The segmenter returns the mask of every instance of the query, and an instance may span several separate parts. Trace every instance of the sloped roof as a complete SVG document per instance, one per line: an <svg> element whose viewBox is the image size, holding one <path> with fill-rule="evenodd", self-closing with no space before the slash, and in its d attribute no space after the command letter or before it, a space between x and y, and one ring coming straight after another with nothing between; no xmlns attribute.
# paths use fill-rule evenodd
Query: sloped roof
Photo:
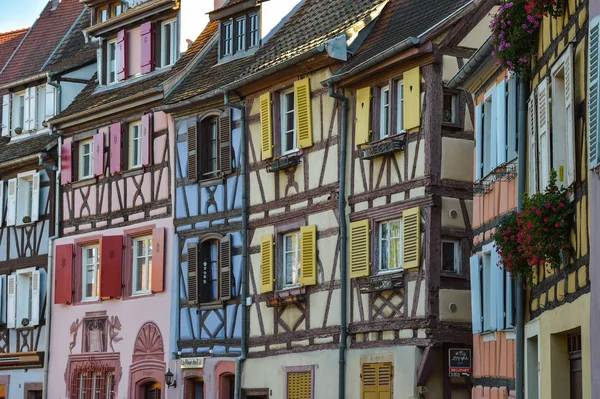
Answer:
<svg viewBox="0 0 600 399"><path fill-rule="evenodd" d="M0 33L0 72L10 57L21 42L24 36L30 28L25 28L23 29L15 30L7 32Z"/></svg>
<svg viewBox="0 0 600 399"><path fill-rule="evenodd" d="M11 140L9 142L7 137L0 141L0 163L20 158L49 150L56 145L57 139L47 134L39 134L19 140Z"/></svg>

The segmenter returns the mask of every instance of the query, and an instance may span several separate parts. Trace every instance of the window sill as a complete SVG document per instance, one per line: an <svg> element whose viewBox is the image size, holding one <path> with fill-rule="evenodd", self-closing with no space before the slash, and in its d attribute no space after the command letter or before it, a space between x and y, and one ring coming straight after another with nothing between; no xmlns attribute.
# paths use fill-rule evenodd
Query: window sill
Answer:
<svg viewBox="0 0 600 399"><path fill-rule="evenodd" d="M87 305L96 304L100 304L104 301L102 299L98 298L96 299L82 300L73 302L73 305L76 306Z"/></svg>
<svg viewBox="0 0 600 399"><path fill-rule="evenodd" d="M95 185L97 183L97 179L95 177L91 177L89 178L85 178L72 183L72 188L78 188L87 186L91 185Z"/></svg>
<svg viewBox="0 0 600 399"><path fill-rule="evenodd" d="M406 131L368 144L366 144L359 148L360 158L364 160L370 160L378 157L395 153L404 150L406 142Z"/></svg>
<svg viewBox="0 0 600 399"><path fill-rule="evenodd" d="M267 165L267 173L274 173L279 171L288 169L296 166L301 163L303 155L303 151L297 151L282 156L278 158L275 158L272 162Z"/></svg>
<svg viewBox="0 0 600 399"><path fill-rule="evenodd" d="M215 177L210 177L202 179L199 180L199 183L200 187L205 188L224 184L224 177L219 173L214 176Z"/></svg>
<svg viewBox="0 0 600 399"><path fill-rule="evenodd" d="M202 303L197 307L201 310L212 310L223 309L224 305L223 302L219 301L215 301L217 302L206 303Z"/></svg>
<svg viewBox="0 0 600 399"><path fill-rule="evenodd" d="M278 291L275 291L274 296L272 299L267 300L267 307L275 307L286 306L305 302L306 288L303 286L293 286L295 287L284 288Z"/></svg>
<svg viewBox="0 0 600 399"><path fill-rule="evenodd" d="M361 293L369 293L390 290L400 289L404 287L404 270L393 270L391 271L386 271L380 272L376 275L358 281L359 287Z"/></svg>
<svg viewBox="0 0 600 399"><path fill-rule="evenodd" d="M154 293L150 291L149 292L145 292L136 294L126 295L123 296L123 300L130 300L141 299L151 297L155 296L154 295Z"/></svg>

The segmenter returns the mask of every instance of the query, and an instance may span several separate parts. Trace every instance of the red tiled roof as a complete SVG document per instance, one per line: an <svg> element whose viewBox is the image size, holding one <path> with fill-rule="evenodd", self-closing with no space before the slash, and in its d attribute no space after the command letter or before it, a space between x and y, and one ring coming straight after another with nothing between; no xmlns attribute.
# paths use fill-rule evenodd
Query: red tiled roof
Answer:
<svg viewBox="0 0 600 399"><path fill-rule="evenodd" d="M22 28L24 29L15 30L7 32L0 33L0 72L10 57L21 42L24 36L30 28Z"/></svg>

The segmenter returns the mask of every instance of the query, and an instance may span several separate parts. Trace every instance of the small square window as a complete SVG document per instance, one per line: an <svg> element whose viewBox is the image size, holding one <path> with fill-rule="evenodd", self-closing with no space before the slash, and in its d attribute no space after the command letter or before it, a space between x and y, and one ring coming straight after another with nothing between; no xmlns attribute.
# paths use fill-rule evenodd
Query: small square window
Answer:
<svg viewBox="0 0 600 399"><path fill-rule="evenodd" d="M442 241L442 272L447 273L451 273L460 274L461 270L460 265L461 254L459 241L454 240Z"/></svg>
<svg viewBox="0 0 600 399"><path fill-rule="evenodd" d="M283 244L282 274L280 280L282 289L298 286L301 273L301 268L302 262L300 248L300 231L295 231L290 233L284 234L282 238Z"/></svg>
<svg viewBox="0 0 600 399"><path fill-rule="evenodd" d="M89 301L98 300L99 296L99 245L95 244L96 245L85 246L81 248L82 254L82 301Z"/></svg>
<svg viewBox="0 0 600 399"><path fill-rule="evenodd" d="M107 41L106 73L107 75L106 80L107 84L114 84L117 80L117 62L116 49L117 45L116 40Z"/></svg>
<svg viewBox="0 0 600 399"><path fill-rule="evenodd" d="M281 108L280 112L281 116L281 133L282 155L288 154L297 150L297 142L295 120L295 107L294 90L290 89L280 93L280 100Z"/></svg>
<svg viewBox="0 0 600 399"><path fill-rule="evenodd" d="M152 236L147 237L142 237L133 239L133 271L132 276L133 284L132 291L133 295L150 294L150 271L152 267Z"/></svg>
<svg viewBox="0 0 600 399"><path fill-rule="evenodd" d="M89 139L91 140L86 140L79 143L79 179L81 180L93 177L93 140Z"/></svg>
<svg viewBox="0 0 600 399"><path fill-rule="evenodd" d="M137 168L142 166L142 140L141 123L139 122L129 124L129 169Z"/></svg>
<svg viewBox="0 0 600 399"><path fill-rule="evenodd" d="M387 271L402 270L402 258L403 244L402 229L403 227L401 218L396 220L381 222L379 225L379 271Z"/></svg>
<svg viewBox="0 0 600 399"><path fill-rule="evenodd" d="M177 61L178 57L177 24L177 20L171 20L162 23L161 28L161 67L164 67L172 65Z"/></svg>
<svg viewBox="0 0 600 399"><path fill-rule="evenodd" d="M456 125L458 122L457 114L458 116L458 94L454 93L450 93L446 92L443 97L443 123L447 124Z"/></svg>
<svg viewBox="0 0 600 399"><path fill-rule="evenodd" d="M233 55L233 21L229 21L222 24L222 56Z"/></svg>

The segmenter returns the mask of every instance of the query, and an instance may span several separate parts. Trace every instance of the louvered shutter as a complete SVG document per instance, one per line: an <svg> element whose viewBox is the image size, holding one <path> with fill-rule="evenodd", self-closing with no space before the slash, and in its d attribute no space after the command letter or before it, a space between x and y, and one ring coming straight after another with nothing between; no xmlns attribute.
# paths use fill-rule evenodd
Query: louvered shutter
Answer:
<svg viewBox="0 0 600 399"><path fill-rule="evenodd" d="M312 372L308 371L303 371L301 372L287 372L287 388L286 399L313 399L312 380Z"/></svg>
<svg viewBox="0 0 600 399"><path fill-rule="evenodd" d="M479 255L470 256L470 271L471 293L472 317L472 324L473 334L478 334L482 332L482 304L481 283L482 285L481 276L481 261Z"/></svg>
<svg viewBox="0 0 600 399"><path fill-rule="evenodd" d="M223 175L226 175L232 172L232 153L231 142L232 126L231 109L227 109L220 115L219 122L220 155L219 159L220 163L220 170Z"/></svg>
<svg viewBox="0 0 600 399"><path fill-rule="evenodd" d="M40 172L34 172L32 176L31 211L31 221L34 222L39 219L40 207Z"/></svg>
<svg viewBox="0 0 600 399"><path fill-rule="evenodd" d="M515 327L513 310L514 308L513 302L514 282L511 277L509 272L505 270L504 274L505 286L505 328Z"/></svg>
<svg viewBox="0 0 600 399"><path fill-rule="evenodd" d="M115 174L121 172L122 168L122 124L118 122L111 124L110 129L110 173Z"/></svg>
<svg viewBox="0 0 600 399"><path fill-rule="evenodd" d="M496 122L497 126L496 135L496 162L496 166L504 164L507 160L507 94L506 81L503 80L495 86L495 96L494 105L496 109Z"/></svg>
<svg viewBox="0 0 600 399"><path fill-rule="evenodd" d="M100 281L100 297L105 298L119 298L122 294L123 249L123 236L120 235L116 236L102 236L100 239L100 265L99 269Z"/></svg>
<svg viewBox="0 0 600 399"><path fill-rule="evenodd" d="M150 166L152 163L152 158L153 142L152 138L153 126L153 113L148 113L143 115L141 123L142 135L142 166Z"/></svg>
<svg viewBox="0 0 600 399"><path fill-rule="evenodd" d="M103 129L101 129L93 136L93 160L94 176L99 176L104 174L104 140L105 138Z"/></svg>
<svg viewBox="0 0 600 399"><path fill-rule="evenodd" d="M267 293L273 291L274 287L274 265L273 242L273 235L267 235L261 238L261 259L260 278L261 280L260 293Z"/></svg>
<svg viewBox="0 0 600 399"><path fill-rule="evenodd" d="M36 87L31 87L30 90L30 104L29 108L30 130L35 130L37 127L37 104L38 88Z"/></svg>
<svg viewBox="0 0 600 399"><path fill-rule="evenodd" d="M350 222L350 278L357 278L369 276L370 272L370 220L360 220L362 221Z"/></svg>
<svg viewBox="0 0 600 399"><path fill-rule="evenodd" d="M2 100L2 113L1 136L10 136L10 112L11 108L10 105L11 98L10 94L4 94Z"/></svg>
<svg viewBox="0 0 600 399"><path fill-rule="evenodd" d="M187 146L188 148L188 166L187 171L189 181L197 181L198 177L198 148L197 141L198 137L197 124L195 120L192 122L188 122Z"/></svg>
<svg viewBox="0 0 600 399"><path fill-rule="evenodd" d="M12 328L14 329L16 325L16 292L17 288L16 284L17 282L15 272L7 276L7 302L6 306L7 324L7 328L11 329Z"/></svg>
<svg viewBox="0 0 600 399"><path fill-rule="evenodd" d="M46 84L45 89L45 97L44 99L45 103L44 116L44 120L47 121L53 117L56 113L56 88L50 84Z"/></svg>
<svg viewBox="0 0 600 399"><path fill-rule="evenodd" d="M117 55L117 72L118 80L122 81L128 77L127 62L127 33L125 29L119 31L117 35L116 51Z"/></svg>
<svg viewBox="0 0 600 399"><path fill-rule="evenodd" d="M475 160L476 179L477 181L482 178L483 162L483 126L484 122L483 115L483 104L478 104L476 107L476 144L476 162Z"/></svg>
<svg viewBox="0 0 600 399"><path fill-rule="evenodd" d="M188 306L197 306L199 302L199 286L198 263L198 247L196 243L188 243L187 248L188 258L187 267Z"/></svg>
<svg viewBox="0 0 600 399"><path fill-rule="evenodd" d="M164 291L165 256L165 244L166 246L165 228L159 227L152 230L152 263L150 273L150 288L153 293Z"/></svg>
<svg viewBox="0 0 600 399"><path fill-rule="evenodd" d="M299 148L307 148L313 146L312 118L311 103L310 78L308 78L307 78L294 82L294 95L296 115L296 122L297 140Z"/></svg>
<svg viewBox="0 0 600 399"><path fill-rule="evenodd" d="M540 190L544 190L547 186L549 182L551 163L550 155L551 155L549 123L550 124L548 88L548 83L546 78L539 83L537 90L538 132L538 146L539 172Z"/></svg>
<svg viewBox="0 0 600 399"><path fill-rule="evenodd" d="M589 45L589 107L589 159L590 169L593 169L600 165L600 125L599 121L600 115L600 18L596 17L590 22Z"/></svg>
<svg viewBox="0 0 600 399"><path fill-rule="evenodd" d="M73 257L73 244L65 244L63 245L57 245L55 252L55 291L54 304L68 304L72 303L72 295Z"/></svg>
<svg viewBox="0 0 600 399"><path fill-rule="evenodd" d="M65 138L61 146L61 184L63 185L71 183L73 178L73 174L72 143L73 145L72 138Z"/></svg>
<svg viewBox="0 0 600 399"><path fill-rule="evenodd" d="M42 288L41 286L42 282L40 270L36 270L32 272L31 281L31 315L29 326L35 326L39 325L40 319L40 293Z"/></svg>
<svg viewBox="0 0 600 399"><path fill-rule="evenodd" d="M507 152L508 156L506 160L511 161L517 157L517 108L517 79L514 77L508 81L508 99L507 122Z"/></svg>
<svg viewBox="0 0 600 399"><path fill-rule="evenodd" d="M141 25L141 69L142 75L153 71L155 63L154 56L154 24L151 22L147 22Z"/></svg>
<svg viewBox="0 0 600 399"><path fill-rule="evenodd" d="M7 211L6 222L7 226L15 226L17 219L17 197L18 183L18 179L14 178L9 180L8 181L7 204Z"/></svg>
<svg viewBox="0 0 600 399"><path fill-rule="evenodd" d="M317 284L317 252L316 225L307 226L301 227L300 232L301 235L300 240L301 268L301 274L299 278L299 283L306 286Z"/></svg>
<svg viewBox="0 0 600 399"><path fill-rule="evenodd" d="M361 376L362 378L362 399L392 399L393 372L392 363L377 363L375 364L363 364Z"/></svg>
<svg viewBox="0 0 600 399"><path fill-rule="evenodd" d="M272 120L271 93L267 92L260 96L260 113L261 135L261 149L262 161L273 157L273 143Z"/></svg>
<svg viewBox="0 0 600 399"><path fill-rule="evenodd" d="M356 91L356 108L355 137L355 142L356 146L368 143L370 139L371 129L370 131L371 113L371 87L366 87Z"/></svg>
<svg viewBox="0 0 600 399"><path fill-rule="evenodd" d="M408 209L403 212L403 269L419 268L420 264L420 247L421 231L420 227L421 223L420 216L420 207L413 207L415 208Z"/></svg>
<svg viewBox="0 0 600 399"><path fill-rule="evenodd" d="M22 126L23 131L27 131L32 129L31 126L30 112L31 100L30 102L31 93L30 88L26 88L24 97L23 114L23 120L24 126Z"/></svg>
<svg viewBox="0 0 600 399"><path fill-rule="evenodd" d="M421 112L421 89L420 87L421 83L420 68L416 67L404 73L403 79L404 91L404 127L406 131L420 126Z"/></svg>
<svg viewBox="0 0 600 399"><path fill-rule="evenodd" d="M219 270L220 296L223 301L231 299L232 295L232 277L231 244L231 239L229 234L227 234L220 240L219 253L220 268Z"/></svg>
<svg viewBox="0 0 600 399"><path fill-rule="evenodd" d="M528 111L527 122L529 142L528 145L528 171L527 175L528 181L528 194L531 195L537 193L538 189L538 168L537 157L538 153L537 148L537 130L536 107L535 93L532 93L528 101Z"/></svg>
<svg viewBox="0 0 600 399"><path fill-rule="evenodd" d="M5 207L4 198L4 181L0 180L0 227L1 227L4 221L4 211ZM0 323L1 325L1 320Z"/></svg>
<svg viewBox="0 0 600 399"><path fill-rule="evenodd" d="M504 271L498 264L500 259L495 246L491 251L491 281L495 288L495 294L492 298L492 306L495 310L496 322L496 330L503 330L505 327L505 293L506 289L504 283Z"/></svg>
<svg viewBox="0 0 600 399"><path fill-rule="evenodd" d="M565 106L565 115L566 163L565 180L569 186L575 182L576 165L575 164L575 129L574 94L573 57L570 45L565 51L564 60L564 72Z"/></svg>

